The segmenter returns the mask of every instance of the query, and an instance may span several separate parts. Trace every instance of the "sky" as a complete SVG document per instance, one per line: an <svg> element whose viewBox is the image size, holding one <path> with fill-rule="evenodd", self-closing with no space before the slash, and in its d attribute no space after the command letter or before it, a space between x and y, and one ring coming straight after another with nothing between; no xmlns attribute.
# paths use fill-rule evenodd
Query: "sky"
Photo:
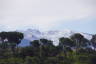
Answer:
<svg viewBox="0 0 96 64"><path fill-rule="evenodd" d="M92 33L96 34L95 26L96 24L96 0L0 0L0 29L8 30L23 29L27 28L32 27L42 30L62 30L67 29L83 32L88 33ZM7 28L5 27L6 25L7 27Z"/></svg>

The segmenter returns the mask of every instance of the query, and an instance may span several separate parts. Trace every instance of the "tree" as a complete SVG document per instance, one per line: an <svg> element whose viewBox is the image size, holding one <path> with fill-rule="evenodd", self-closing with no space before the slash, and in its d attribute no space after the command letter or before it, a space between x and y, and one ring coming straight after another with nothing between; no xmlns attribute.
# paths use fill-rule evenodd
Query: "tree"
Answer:
<svg viewBox="0 0 96 64"><path fill-rule="evenodd" d="M3 48L3 49L8 47L7 38L7 32L1 32L0 35L0 39L1 43L0 44L1 44L1 48Z"/></svg>
<svg viewBox="0 0 96 64"><path fill-rule="evenodd" d="M60 41L59 45L63 45L67 47L71 47L75 46L75 44L71 39L62 37L62 38L59 39L59 43Z"/></svg>
<svg viewBox="0 0 96 64"><path fill-rule="evenodd" d="M44 39L40 39L40 44L43 45L47 45L52 43L52 41L50 40Z"/></svg>
<svg viewBox="0 0 96 64"><path fill-rule="evenodd" d="M61 46L65 54L65 57L67 55L66 53L67 49L66 51L67 47L69 47L70 47L70 48L76 45L74 43L71 39L62 37L62 38L59 39L59 46Z"/></svg>
<svg viewBox="0 0 96 64"><path fill-rule="evenodd" d="M85 47L86 49L86 47L91 45L90 41L88 39L84 38L83 37L82 41L81 45L80 43L81 47Z"/></svg>
<svg viewBox="0 0 96 64"><path fill-rule="evenodd" d="M71 38L76 44L76 53L77 51L81 46L81 45L83 42L84 36L79 33L76 33L72 35Z"/></svg>
<svg viewBox="0 0 96 64"><path fill-rule="evenodd" d="M91 41L94 48L95 50L96 46L96 35L93 35Z"/></svg>
<svg viewBox="0 0 96 64"><path fill-rule="evenodd" d="M20 41L22 40L24 36L23 37L23 33L17 32L8 32L7 35L8 42L17 44L17 45L22 42Z"/></svg>
<svg viewBox="0 0 96 64"><path fill-rule="evenodd" d="M42 57L42 55L43 49L42 51L43 46L45 46L50 42L46 39L41 39L39 40L40 46L40 57Z"/></svg>
<svg viewBox="0 0 96 64"><path fill-rule="evenodd" d="M35 47L39 47L40 45L39 40L35 40L30 42L31 46Z"/></svg>
<svg viewBox="0 0 96 64"><path fill-rule="evenodd" d="M34 56L39 56L40 55L39 51L40 53L40 45L39 40L35 40L30 42L32 48L31 51L33 50L33 52L32 52ZM29 53L31 53L30 51Z"/></svg>
<svg viewBox="0 0 96 64"><path fill-rule="evenodd" d="M1 32L0 35L0 39L3 44L4 42L4 41L7 37L7 32Z"/></svg>
<svg viewBox="0 0 96 64"><path fill-rule="evenodd" d="M7 32L6 37L10 46L11 49L14 55L16 46L18 46L19 43L21 43L21 39L22 40L24 36L23 37L23 33L17 32Z"/></svg>

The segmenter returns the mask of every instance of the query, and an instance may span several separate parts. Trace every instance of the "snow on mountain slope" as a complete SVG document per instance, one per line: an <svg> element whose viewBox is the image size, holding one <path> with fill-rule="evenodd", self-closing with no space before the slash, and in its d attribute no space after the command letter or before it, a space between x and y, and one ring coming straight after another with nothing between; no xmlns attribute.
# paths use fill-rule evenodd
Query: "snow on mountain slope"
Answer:
<svg viewBox="0 0 96 64"><path fill-rule="evenodd" d="M82 34L83 36L89 40L92 38L92 35L90 34L78 32L69 30L55 31L48 31L42 32L36 29L29 29L25 30L23 32L23 30L19 32L25 33L24 34L24 41L27 40L31 41L36 40L43 38L50 40L52 40L54 45L58 45L59 43L59 38L64 37L69 37L73 34L78 33Z"/></svg>
<svg viewBox="0 0 96 64"><path fill-rule="evenodd" d="M20 45L24 44L25 46L29 44L28 42L35 40L37 40L43 38L50 40L52 40L54 45L58 45L59 43L59 38L64 37L69 37L73 34L78 33L82 34L83 36L89 40L92 38L92 34L89 34L75 31L67 30L69 29L58 31L59 30L51 31L53 30L49 31L43 31L43 32L35 28L32 28L32 26L31 29L26 29L29 28L30 28L30 27L30 26L26 28L24 27L22 31L22 29L18 30L15 30L23 33L24 33L24 39L23 39L21 44ZM12 28L8 27L9 26L0 25L0 32L3 31L12 31Z"/></svg>

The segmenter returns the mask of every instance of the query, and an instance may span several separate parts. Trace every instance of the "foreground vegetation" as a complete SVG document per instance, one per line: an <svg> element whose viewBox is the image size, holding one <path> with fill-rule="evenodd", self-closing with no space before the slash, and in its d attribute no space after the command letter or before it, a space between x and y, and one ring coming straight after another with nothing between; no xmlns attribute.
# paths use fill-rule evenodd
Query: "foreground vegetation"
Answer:
<svg viewBox="0 0 96 64"><path fill-rule="evenodd" d="M17 32L1 32L0 35L0 64L96 64L96 53L95 49L96 45L96 35L93 35L92 39L90 41L85 38L81 34L77 33L71 36L69 37L71 38L65 38L63 37L59 39L59 44L58 46L54 46L51 40L43 39L31 41L29 46L23 47L18 46L23 38L24 38L23 33ZM87 46L92 46L95 48L93 49L90 47Z"/></svg>

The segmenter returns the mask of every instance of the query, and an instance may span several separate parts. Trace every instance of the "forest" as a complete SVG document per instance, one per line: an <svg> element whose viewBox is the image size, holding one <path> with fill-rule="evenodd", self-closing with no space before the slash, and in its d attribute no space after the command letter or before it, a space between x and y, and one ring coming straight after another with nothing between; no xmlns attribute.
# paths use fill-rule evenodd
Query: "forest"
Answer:
<svg viewBox="0 0 96 64"><path fill-rule="evenodd" d="M22 39L24 38L24 34L20 32L15 32L15 31L13 32L0 32L0 64L96 64L96 35L92 35L92 38L93 39L89 40L85 38L84 37L84 36L79 33L76 33L70 36L70 38L67 38L63 37L59 38L59 45L57 46L53 45L53 41L46 39L43 38L38 40L30 41L30 45L28 46L19 46L19 43L20 45Z"/></svg>

